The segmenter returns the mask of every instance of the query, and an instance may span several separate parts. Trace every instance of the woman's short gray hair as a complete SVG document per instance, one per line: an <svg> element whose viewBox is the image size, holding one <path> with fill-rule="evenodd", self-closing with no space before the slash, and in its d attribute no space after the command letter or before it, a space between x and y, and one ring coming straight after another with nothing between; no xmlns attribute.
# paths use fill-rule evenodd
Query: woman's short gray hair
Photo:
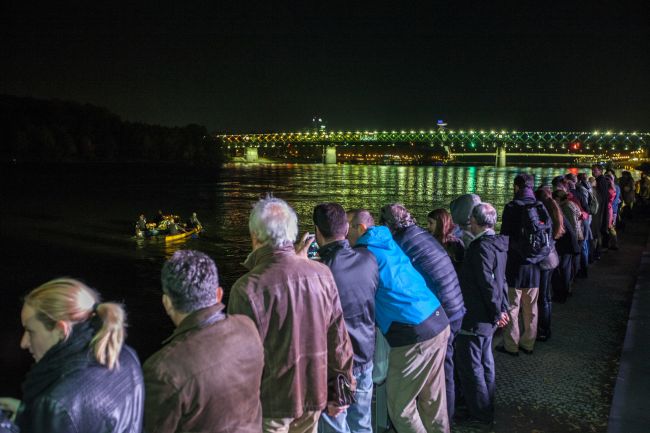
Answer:
<svg viewBox="0 0 650 433"><path fill-rule="evenodd" d="M474 218L478 226L492 228L496 225L497 219L497 213L495 209L491 204L487 203L478 203L472 210L471 216Z"/></svg>
<svg viewBox="0 0 650 433"><path fill-rule="evenodd" d="M278 247L287 242L294 243L297 237L298 229L297 216L295 212L285 201L271 196L267 196L256 203L251 212L249 220L249 229L251 234L254 235L258 242L262 244L269 244L275 247Z"/></svg>

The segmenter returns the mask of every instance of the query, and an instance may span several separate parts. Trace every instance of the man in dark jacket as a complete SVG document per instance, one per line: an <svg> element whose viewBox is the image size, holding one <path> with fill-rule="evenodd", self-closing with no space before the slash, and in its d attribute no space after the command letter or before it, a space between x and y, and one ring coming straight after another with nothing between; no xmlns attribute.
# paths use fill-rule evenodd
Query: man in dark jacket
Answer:
<svg viewBox="0 0 650 433"><path fill-rule="evenodd" d="M355 396L356 400L345 412L333 417L324 412L319 420L319 432L349 432L372 433L371 406L373 391L372 371L375 342L375 325L374 321L375 311L374 298L378 283L378 267L374 254L362 247L352 249L345 238L349 227L345 210L339 203L322 203L314 208L313 219L315 226L315 237L320 247L318 252L321 262L330 268L337 286L347 330L351 340L354 353L354 364L353 371L357 384Z"/></svg>
<svg viewBox="0 0 650 433"><path fill-rule="evenodd" d="M591 229L591 225L593 216L590 210L590 201L595 200L592 196L591 187L587 179L586 173L579 173L576 178L575 196L580 203L583 210L586 211L586 218L583 222L583 227L584 239L581 245L581 253L580 270L577 276L585 279L588 275L588 266L591 260L590 253L591 246L593 242L593 234Z"/></svg>
<svg viewBox="0 0 650 433"><path fill-rule="evenodd" d="M599 164L595 164L591 166L592 175L596 181L596 192L599 202L599 206L597 214L593 220L599 225L593 229L597 233L593 233L595 240L596 238L595 258L599 260L602 248L607 248L609 241L609 236L608 231L609 227L608 208L607 204L609 199L609 185L603 173L603 166Z"/></svg>
<svg viewBox="0 0 650 433"><path fill-rule="evenodd" d="M374 225L374 220L367 210L348 211L349 232L347 237L352 245L365 245L376 257L379 269L379 283L375 297L375 316L377 325L391 347L386 383L388 411L396 432L435 432L449 433L449 422L447 414L444 367L444 361L449 332L448 319L439 301L426 284L423 278L412 265L409 259L394 241L388 227Z"/></svg>
<svg viewBox="0 0 650 433"><path fill-rule="evenodd" d="M532 175L523 173L516 176L514 180L514 199L505 206L502 219L501 234L508 236L509 240L508 256L506 268L506 276L508 284L508 297L510 322L504 333L504 346L498 346L496 350L514 356L518 356L520 350L527 354L532 354L536 338L538 314L537 305L537 300L539 292L540 272L539 264L531 263L521 255L518 246L524 221L525 206L531 206L537 203L533 190L534 180ZM524 329L524 334L520 336L519 322L518 315L522 310Z"/></svg>
<svg viewBox="0 0 650 433"><path fill-rule="evenodd" d="M474 207L470 220L470 230L475 237L467 250L459 277L467 311L463 319L461 330L456 340L457 366L467 405L472 419L482 423L492 423L494 415L495 371L491 344L493 335L497 327L505 326L509 319L507 312L507 286L505 275L508 245L508 236L496 235L493 229L497 218L496 210L489 203L482 203Z"/></svg>
<svg viewBox="0 0 650 433"><path fill-rule="evenodd" d="M448 415L451 420L454 414L455 400L454 367L454 342L460 328L465 309L462 295L457 275L450 257L440 243L424 229L418 226L408 210L402 204L389 204L382 207L381 211L380 222L389 228L395 241L409 258L417 271L423 276L426 283L440 301L449 320L450 329L445 360L445 377Z"/></svg>
<svg viewBox="0 0 650 433"><path fill-rule="evenodd" d="M145 405L145 430L149 433L165 433L195 431L259 433L263 424L259 390L264 362L263 348L254 323L247 317L239 315L226 315L221 300L223 292L219 286L216 265L207 255L197 251L182 250L177 252L164 264L161 275L164 308L176 327L174 333L165 341L166 345L146 361L144 368L146 394Z"/></svg>
<svg viewBox="0 0 650 433"><path fill-rule="evenodd" d="M297 215L285 201L272 197L265 197L254 206L249 219L249 227L253 248L244 265L250 270L236 282L231 290L228 308L229 313L242 313L253 319L263 342L266 357L261 389L264 432L313 431L323 409L328 408L329 415L336 416L345 408L354 389L352 346L346 328L336 284L329 268L321 263L296 254L293 243L297 239ZM312 241L303 236L303 245Z"/></svg>

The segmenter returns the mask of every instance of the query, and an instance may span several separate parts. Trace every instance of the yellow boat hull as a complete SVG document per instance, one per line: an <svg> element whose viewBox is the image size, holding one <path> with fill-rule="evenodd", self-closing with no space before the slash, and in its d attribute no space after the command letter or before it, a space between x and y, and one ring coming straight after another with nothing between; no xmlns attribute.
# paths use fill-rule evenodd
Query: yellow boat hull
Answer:
<svg viewBox="0 0 650 433"><path fill-rule="evenodd" d="M180 240L188 238L195 234L197 234L202 230L199 228L194 228L186 232L180 233L173 235L166 235L165 237L165 241L168 242Z"/></svg>

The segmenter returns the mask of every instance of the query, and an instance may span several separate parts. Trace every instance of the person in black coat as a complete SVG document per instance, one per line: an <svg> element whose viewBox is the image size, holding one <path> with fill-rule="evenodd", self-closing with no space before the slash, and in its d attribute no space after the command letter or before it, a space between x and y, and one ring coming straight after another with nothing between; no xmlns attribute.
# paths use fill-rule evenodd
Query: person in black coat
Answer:
<svg viewBox="0 0 650 433"><path fill-rule="evenodd" d="M603 166L599 164L593 164L591 168L592 170L592 175L596 181L596 190L599 202L598 215L595 219L599 224L594 229L595 233L592 234L596 240L595 255L596 259L600 258L602 248L607 248L609 241L608 229L609 227L608 211L609 191L609 185L603 174Z"/></svg>
<svg viewBox="0 0 650 433"><path fill-rule="evenodd" d="M21 347L30 351L37 362L29 372L23 385L23 400L1 399L0 407L16 411L16 423L22 432L33 433L101 432L110 433L138 433L142 432L144 387L140 363L134 351L123 343L125 314L120 304L101 303L96 292L77 280L62 278L50 281L35 289L26 296L21 315L25 333L21 340Z"/></svg>
<svg viewBox="0 0 650 433"><path fill-rule="evenodd" d="M563 235L556 240L555 246L559 259L559 264L552 274L551 279L553 290L553 300L560 303L565 303L571 291L571 287L573 275L573 263L576 256L580 253L581 249L575 230L563 213L563 224L565 231ZM553 191L553 199L558 202L561 195L558 191Z"/></svg>
<svg viewBox="0 0 650 433"><path fill-rule="evenodd" d="M509 240L508 258L506 268L506 276L508 284L508 300L510 307L510 323L504 333L504 345L497 347L498 351L512 355L517 355L520 348L525 354L532 354L536 338L537 326L537 302L540 279L540 268L538 264L531 263L522 257L517 248L520 236L524 211L525 206L534 205L537 201L533 192L534 178L529 174L518 174L514 180L514 199L505 206L502 219L501 234L508 236ZM520 337L519 322L519 313L521 309L523 317L524 333Z"/></svg>
<svg viewBox="0 0 650 433"><path fill-rule="evenodd" d="M388 204L381 208L380 223L387 226L393 235L394 240L409 258L417 271L423 276L426 283L439 300L449 320L450 330L445 361L445 379L449 420L453 418L455 403L454 365L454 342L465 313L465 307L456 271L450 258L443 246L428 232L417 225L415 220L407 209L400 204Z"/></svg>
<svg viewBox="0 0 650 433"><path fill-rule="evenodd" d="M457 367L466 401L471 418L483 423L492 423L494 415L495 373L493 354L491 345L494 332L508 323L507 285L505 275L508 246L508 236L496 235L493 229L497 218L496 210L489 203L481 203L473 209L470 224L471 231L475 237L468 247L459 277L467 311L463 319L461 329L456 341Z"/></svg>
<svg viewBox="0 0 650 433"><path fill-rule="evenodd" d="M365 247L352 248L346 238L348 227L347 214L339 203L321 203L314 208L313 219L316 229L316 239L319 245L318 255L322 263L329 267L336 283L346 326L352 344L354 355L353 373L357 383L355 396L356 402L350 405L346 412L333 416L323 412L319 421L319 429L326 432L345 431L372 432L371 407L373 392L372 370L375 347L375 294L379 281L378 265L375 256ZM306 254L304 250L300 252Z"/></svg>

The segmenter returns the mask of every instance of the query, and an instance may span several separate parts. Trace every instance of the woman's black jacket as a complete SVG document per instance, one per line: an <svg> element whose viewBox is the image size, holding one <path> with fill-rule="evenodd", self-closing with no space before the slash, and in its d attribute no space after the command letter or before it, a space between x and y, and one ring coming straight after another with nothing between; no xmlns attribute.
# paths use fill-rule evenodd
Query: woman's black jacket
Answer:
<svg viewBox="0 0 650 433"><path fill-rule="evenodd" d="M141 433L143 418L144 386L140 363L134 351L124 344L119 356L119 364L112 371L98 363L88 345L93 332L85 322L75 325L71 338L54 346L45 355L29 372L24 387L22 404L19 409L16 422L23 433L67 433L71 432L88 433Z"/></svg>

